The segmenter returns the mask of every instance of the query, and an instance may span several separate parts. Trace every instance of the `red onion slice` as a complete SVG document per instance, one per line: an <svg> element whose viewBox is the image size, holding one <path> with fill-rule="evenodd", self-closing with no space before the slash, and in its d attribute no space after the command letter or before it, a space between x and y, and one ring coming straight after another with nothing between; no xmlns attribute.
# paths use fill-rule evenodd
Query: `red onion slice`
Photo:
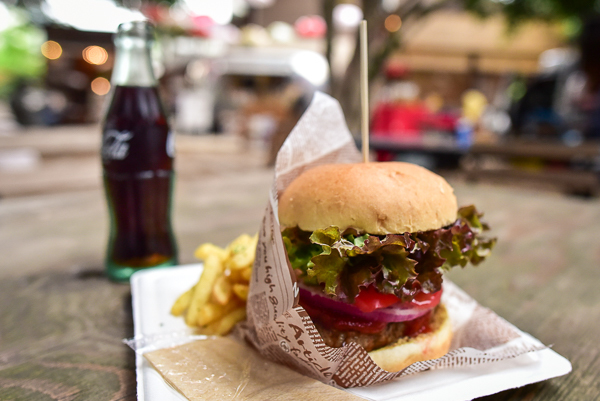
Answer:
<svg viewBox="0 0 600 401"><path fill-rule="evenodd" d="M314 288L300 287L300 296L302 301L315 308L321 308L333 311L337 311L338 313L370 321L393 322L400 322L413 320L426 314L432 308L402 308L393 306L376 310L372 312L363 312L355 306L340 301L334 300L322 293L320 289Z"/></svg>

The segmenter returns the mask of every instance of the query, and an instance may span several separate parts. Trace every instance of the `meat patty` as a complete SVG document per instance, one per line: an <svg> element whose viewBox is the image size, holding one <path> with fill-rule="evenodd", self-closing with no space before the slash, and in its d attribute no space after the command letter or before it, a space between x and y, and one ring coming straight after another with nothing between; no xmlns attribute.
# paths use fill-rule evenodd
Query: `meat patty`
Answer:
<svg viewBox="0 0 600 401"><path fill-rule="evenodd" d="M435 313L429 313L420 318L407 322L396 322L388 323L382 331L377 333L365 333L358 331L344 331L335 329L327 326L324 322L319 319L312 319L315 325L326 345L333 347L340 347L351 342L359 343L366 351L371 351L385 346L394 343L401 338L406 337L415 337L420 334L430 331L430 322Z"/></svg>

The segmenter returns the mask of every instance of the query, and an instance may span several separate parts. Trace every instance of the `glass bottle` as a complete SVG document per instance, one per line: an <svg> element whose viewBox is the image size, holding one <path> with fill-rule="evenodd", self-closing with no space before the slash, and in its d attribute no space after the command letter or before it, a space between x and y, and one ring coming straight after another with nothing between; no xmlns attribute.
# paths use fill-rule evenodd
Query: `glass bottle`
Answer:
<svg viewBox="0 0 600 401"><path fill-rule="evenodd" d="M110 231L105 262L106 274L114 281L128 281L131 274L143 268L172 266L177 264L177 248L171 224L172 195L174 180L174 137L171 131L160 99L151 61L151 47L153 39L153 28L146 22L132 22L121 24L115 37L116 57L111 81L112 89L112 98L103 123L102 136L102 157L104 185L110 218Z"/></svg>

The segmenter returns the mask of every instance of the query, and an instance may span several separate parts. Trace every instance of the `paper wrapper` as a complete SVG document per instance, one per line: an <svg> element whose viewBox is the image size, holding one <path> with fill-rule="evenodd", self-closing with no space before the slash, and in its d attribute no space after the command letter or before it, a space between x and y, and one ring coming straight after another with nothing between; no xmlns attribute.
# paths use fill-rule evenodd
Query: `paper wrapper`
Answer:
<svg viewBox="0 0 600 401"><path fill-rule="evenodd" d="M229 338L209 338L170 348L157 350L143 355L170 385L191 401L202 400L239 400L250 401L279 400L283 401L296 400L305 400L308 393L313 401L358 401L363 399L332 387L264 359L248 346Z"/></svg>
<svg viewBox="0 0 600 401"><path fill-rule="evenodd" d="M277 215L279 196L291 181L305 170L318 165L330 163L360 163L360 154L346 125L341 108L336 100L322 93L316 93L310 105L283 145L277 157L274 181L260 231L259 239L247 307L248 321L242 328L245 337L262 355L311 377L332 385L344 387L366 386L426 370L471 365L501 360L544 348L542 344L520 333L517 329L488 309L481 307L450 282L445 285L444 299L453 323L454 337L450 352L442 358L413 364L401 372L388 372L377 366L362 347L353 342L337 349L326 345L305 310L299 304L299 292L294 273L287 259Z"/></svg>

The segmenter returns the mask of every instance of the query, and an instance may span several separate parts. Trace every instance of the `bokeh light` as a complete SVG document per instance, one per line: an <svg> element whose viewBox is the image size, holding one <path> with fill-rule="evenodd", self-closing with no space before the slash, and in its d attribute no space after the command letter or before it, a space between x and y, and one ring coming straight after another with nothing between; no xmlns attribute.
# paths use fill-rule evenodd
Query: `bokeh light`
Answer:
<svg viewBox="0 0 600 401"><path fill-rule="evenodd" d="M390 14L385 20L384 24L387 31L392 32L396 32L401 28L402 22L401 17L395 14Z"/></svg>
<svg viewBox="0 0 600 401"><path fill-rule="evenodd" d="M275 2L275 0L246 0L247 3L253 8L259 9L266 8L272 6Z"/></svg>
<svg viewBox="0 0 600 401"><path fill-rule="evenodd" d="M312 51L304 50L296 53L292 56L290 61L292 70L297 74L302 77L315 86L319 86L324 85L329 77L329 66L326 59L320 54Z"/></svg>
<svg viewBox="0 0 600 401"><path fill-rule="evenodd" d="M97 65L101 65L105 63L108 59L108 54L106 50L102 47L98 46L89 46L84 49L82 53L83 59L87 62L91 64Z"/></svg>
<svg viewBox="0 0 600 401"><path fill-rule="evenodd" d="M91 83L91 88L94 93L100 96L106 95L110 90L111 86L109 81L106 78L102 77L96 77Z"/></svg>
<svg viewBox="0 0 600 401"><path fill-rule="evenodd" d="M274 21L266 28L274 42L279 43L292 43L295 39L296 35L294 29L290 24L284 22L278 21Z"/></svg>
<svg viewBox="0 0 600 401"><path fill-rule="evenodd" d="M352 4L347 4L343 3L335 6L333 10L333 21L335 26L338 30L345 31L350 31L354 30L358 27L360 23L363 18L363 13L360 7L356 5Z"/></svg>
<svg viewBox="0 0 600 401"><path fill-rule="evenodd" d="M325 20L321 16L317 15L311 15L309 16L303 16L297 19L294 25L296 31L299 36L307 38L323 38L327 30L327 26Z"/></svg>
<svg viewBox="0 0 600 401"><path fill-rule="evenodd" d="M60 44L54 41L45 41L41 46L41 51L42 55L51 60L54 60L59 58L62 54L62 48Z"/></svg>

